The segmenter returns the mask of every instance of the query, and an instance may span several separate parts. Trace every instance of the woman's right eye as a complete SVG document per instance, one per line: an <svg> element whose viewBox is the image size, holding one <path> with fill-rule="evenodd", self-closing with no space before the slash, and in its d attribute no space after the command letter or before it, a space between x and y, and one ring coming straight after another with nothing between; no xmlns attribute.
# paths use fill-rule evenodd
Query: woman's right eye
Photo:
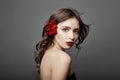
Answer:
<svg viewBox="0 0 120 80"><path fill-rule="evenodd" d="M69 29L67 28L63 28L65 29L61 29L65 32L69 31Z"/></svg>

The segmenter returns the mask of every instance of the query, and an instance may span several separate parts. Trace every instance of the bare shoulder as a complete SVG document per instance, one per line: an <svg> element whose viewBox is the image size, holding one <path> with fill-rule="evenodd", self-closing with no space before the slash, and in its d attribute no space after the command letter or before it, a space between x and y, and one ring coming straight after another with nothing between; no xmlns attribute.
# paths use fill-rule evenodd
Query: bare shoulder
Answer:
<svg viewBox="0 0 120 80"><path fill-rule="evenodd" d="M62 62L66 63L64 62L69 63L71 62L71 58L68 54L68 53L61 51L60 50L59 54L61 62Z"/></svg>
<svg viewBox="0 0 120 80"><path fill-rule="evenodd" d="M55 67L57 66L55 65L62 66L70 66L71 62L71 57L68 55L69 54L63 51L56 51L56 53L55 51L52 59L53 65Z"/></svg>
<svg viewBox="0 0 120 80"><path fill-rule="evenodd" d="M54 51L50 50L52 51L48 51L46 55L47 56L51 58L51 60L61 62L62 61L67 62L71 62L71 58L69 54L63 51L57 51L59 50Z"/></svg>
<svg viewBox="0 0 120 80"><path fill-rule="evenodd" d="M52 72L52 79L55 80L66 80L67 76L69 75L70 69L71 59L69 55L65 52L59 51L60 52L56 52L56 59L55 57L53 62L55 63L53 63Z"/></svg>
<svg viewBox="0 0 120 80"><path fill-rule="evenodd" d="M67 66L69 66L71 62L71 58L68 53L67 53L63 51L57 51L59 50L54 51L50 50L52 51L47 51L44 57L46 57L46 58L48 61L49 63L50 61L51 67L56 67L56 65L61 65L61 64L65 66L69 65Z"/></svg>

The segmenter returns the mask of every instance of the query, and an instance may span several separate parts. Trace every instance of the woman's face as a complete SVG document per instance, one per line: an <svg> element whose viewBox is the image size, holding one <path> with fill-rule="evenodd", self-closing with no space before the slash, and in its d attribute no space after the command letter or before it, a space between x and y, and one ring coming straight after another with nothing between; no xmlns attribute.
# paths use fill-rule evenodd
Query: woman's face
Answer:
<svg viewBox="0 0 120 80"><path fill-rule="evenodd" d="M75 18L71 18L58 24L57 25L58 29L57 27L57 34L56 34L54 39L54 43L56 47L63 50L64 49L68 49L72 47L72 46L78 38L79 36L79 25L80 27L78 20Z"/></svg>

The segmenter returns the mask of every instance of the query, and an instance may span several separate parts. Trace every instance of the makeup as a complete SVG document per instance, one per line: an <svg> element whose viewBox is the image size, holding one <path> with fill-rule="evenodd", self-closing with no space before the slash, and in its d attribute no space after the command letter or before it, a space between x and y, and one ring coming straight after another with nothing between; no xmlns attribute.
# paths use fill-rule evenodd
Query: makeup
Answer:
<svg viewBox="0 0 120 80"><path fill-rule="evenodd" d="M66 43L68 46L72 46L73 44L73 42L66 42Z"/></svg>

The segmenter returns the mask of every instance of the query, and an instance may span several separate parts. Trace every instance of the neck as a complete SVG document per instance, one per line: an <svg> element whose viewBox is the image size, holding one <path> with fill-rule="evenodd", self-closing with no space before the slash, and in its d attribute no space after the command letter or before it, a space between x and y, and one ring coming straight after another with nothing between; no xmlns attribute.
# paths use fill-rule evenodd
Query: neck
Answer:
<svg viewBox="0 0 120 80"><path fill-rule="evenodd" d="M49 47L49 49L52 48L58 50L65 51L65 49L64 49L58 45L58 44L54 42L55 43L51 43L53 44Z"/></svg>

